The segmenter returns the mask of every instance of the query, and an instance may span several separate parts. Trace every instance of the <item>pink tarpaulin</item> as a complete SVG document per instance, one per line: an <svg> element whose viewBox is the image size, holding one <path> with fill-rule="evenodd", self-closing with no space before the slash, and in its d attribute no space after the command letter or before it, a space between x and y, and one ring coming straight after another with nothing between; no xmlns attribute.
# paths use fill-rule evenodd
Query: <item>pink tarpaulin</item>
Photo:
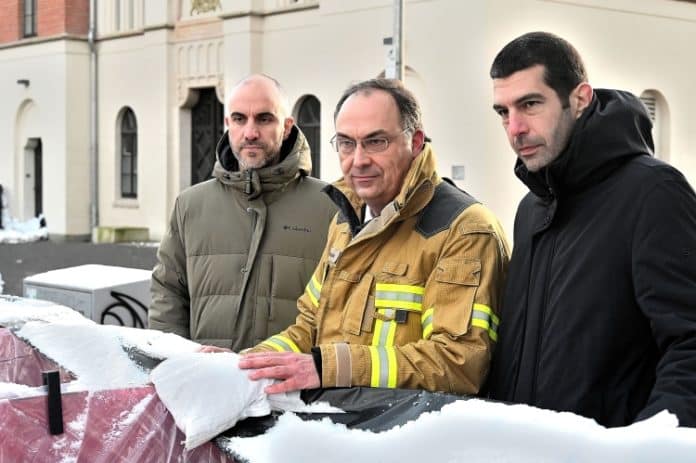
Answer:
<svg viewBox="0 0 696 463"><path fill-rule="evenodd" d="M152 385L141 387L89 392L75 392L62 395L64 434L52 436L48 433L47 396L0 400L0 462L163 462L174 461L197 462L233 462L210 442L187 452L183 445L184 435L176 427L173 419L158 397ZM42 384L41 371L48 368L55 369L55 365L5 329L0 329L0 381L36 386ZM69 374L62 372L63 381L70 380ZM108 365L104 365L104 374L108 374Z"/></svg>

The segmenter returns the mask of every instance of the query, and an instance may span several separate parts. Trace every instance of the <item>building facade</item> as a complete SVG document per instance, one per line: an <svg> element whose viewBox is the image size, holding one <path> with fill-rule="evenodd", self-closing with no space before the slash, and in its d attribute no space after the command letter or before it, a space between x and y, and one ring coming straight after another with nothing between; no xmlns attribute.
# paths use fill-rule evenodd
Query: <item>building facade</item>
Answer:
<svg viewBox="0 0 696 463"><path fill-rule="evenodd" d="M118 227L146 227L155 241L163 235L175 197L181 190L210 176L216 140L223 131L225 91L249 73L264 72L278 79L289 95L294 115L313 145L315 174L330 182L341 176L338 160L330 147L335 102L349 83L383 74L391 50L383 41L393 33L393 0L97 0L95 20L97 153L97 195L90 194L90 89L89 0L0 0L0 49L0 179L13 215L23 220L43 212L52 238L81 239L91 236L90 201L95 196L98 225ZM525 0L406 0L404 25L405 81L422 102L426 132L433 140L441 174L454 177L459 185L494 209L510 234L516 205L525 190L512 173L514 157L491 105L492 89L487 70L497 51L512 38L532 30L548 30L569 39L584 57L593 86L623 88L643 97L655 119L656 154L683 170L692 183L696 182L696 96L691 89L696 63L690 44L696 43L696 4L686 0Z"/></svg>

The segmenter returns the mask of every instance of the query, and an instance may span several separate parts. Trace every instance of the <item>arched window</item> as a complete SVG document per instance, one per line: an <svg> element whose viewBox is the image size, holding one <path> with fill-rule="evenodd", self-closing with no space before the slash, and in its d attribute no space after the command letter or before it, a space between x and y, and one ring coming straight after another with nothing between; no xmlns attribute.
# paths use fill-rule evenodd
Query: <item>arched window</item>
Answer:
<svg viewBox="0 0 696 463"><path fill-rule="evenodd" d="M641 93L640 98L645 105L653 125L652 133L655 150L655 156L664 161L669 161L669 149L670 145L669 134L669 113L667 104L665 98L659 91L650 89Z"/></svg>
<svg viewBox="0 0 696 463"><path fill-rule="evenodd" d="M312 95L306 95L301 98L296 105L295 118L299 127L305 135L311 150L312 168L312 176L319 178L320 174L321 146L321 112L319 99Z"/></svg>
<svg viewBox="0 0 696 463"><path fill-rule="evenodd" d="M122 114L120 129L120 166L121 188L121 196L124 198L137 198L137 124L135 116L133 112L130 108L125 108Z"/></svg>

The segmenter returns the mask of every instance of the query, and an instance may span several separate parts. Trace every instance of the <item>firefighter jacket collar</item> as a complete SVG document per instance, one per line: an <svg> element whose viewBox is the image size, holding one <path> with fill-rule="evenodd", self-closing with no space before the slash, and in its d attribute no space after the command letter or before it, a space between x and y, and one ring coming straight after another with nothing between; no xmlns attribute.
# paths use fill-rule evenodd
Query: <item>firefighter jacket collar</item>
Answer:
<svg viewBox="0 0 696 463"><path fill-rule="evenodd" d="M227 131L223 134L218 143L216 150L217 159L213 171L213 176L223 183L231 186L247 195L249 199L254 199L264 193L275 192L281 190L299 176L306 176L310 174L312 168L310 150L307 140L297 126L293 126L290 134L281 146L280 163L271 166L243 171L239 170L239 164L231 149Z"/></svg>
<svg viewBox="0 0 696 463"><path fill-rule="evenodd" d="M394 199L384 207L380 215L381 222L385 223L394 220L403 220L420 212L433 197L435 186L441 181L435 169L436 165L435 155L429 143L426 144L420 154L415 157L405 177L400 191ZM340 209L339 221L348 221L353 236L357 235L363 224L363 212L366 205L347 184L343 177L332 185L326 186L324 190Z"/></svg>

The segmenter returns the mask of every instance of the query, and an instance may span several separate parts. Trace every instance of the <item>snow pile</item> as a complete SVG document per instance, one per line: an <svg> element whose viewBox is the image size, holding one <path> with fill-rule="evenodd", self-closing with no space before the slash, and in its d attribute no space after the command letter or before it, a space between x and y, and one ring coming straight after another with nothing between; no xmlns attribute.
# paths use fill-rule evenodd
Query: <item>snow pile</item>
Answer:
<svg viewBox="0 0 696 463"><path fill-rule="evenodd" d="M100 390L139 386L149 383L149 374L130 357L127 348L135 348L143 352L150 350L172 354L176 353L196 350L199 345L173 334L158 331L106 325L88 324L47 323L35 321L27 322L15 334L26 341L46 356L77 376L73 384L72 390Z"/></svg>
<svg viewBox="0 0 696 463"><path fill-rule="evenodd" d="M0 243L18 243L29 242L48 239L48 230L46 226L42 226L43 215L38 216L23 222L10 218L7 221L3 220L3 225L4 229L0 229Z"/></svg>
<svg viewBox="0 0 696 463"><path fill-rule="evenodd" d="M30 397L40 395L45 395L45 392L42 387L35 387L9 382L0 382L0 400L5 399L10 399Z"/></svg>
<svg viewBox="0 0 696 463"><path fill-rule="evenodd" d="M52 302L36 299L28 299L14 296L4 295L0 297L0 326L12 328L18 328L30 321L42 321L48 323L61 323L84 324L95 325L94 322L86 318L76 311L67 307Z"/></svg>
<svg viewBox="0 0 696 463"><path fill-rule="evenodd" d="M441 411L423 414L419 419L381 433L348 429L325 418L321 421L303 421L291 412L282 415L276 425L264 434L250 438L220 438L216 441L230 452L252 463L288 461L347 463L378 460L382 463L398 463L432 461L477 463L481 462L514 463L573 462L643 462L668 461L672 463L693 462L696 454L696 429L678 428L676 418L665 411L647 421L623 428L606 429L593 421L570 413L559 413L522 405L508 405L473 399L457 401L444 406Z"/></svg>
<svg viewBox="0 0 696 463"><path fill-rule="evenodd" d="M126 327L97 324L71 309L46 301L0 296L0 325L12 328L17 336L24 340L43 354L75 375L77 379L64 386L67 391L87 390L92 391L146 385L149 381L149 371L138 363L134 353L147 358L165 358L177 354L196 351L200 345L174 334ZM19 394L23 391L15 389L11 392ZM29 396L32 391L25 390Z"/></svg>
<svg viewBox="0 0 696 463"><path fill-rule="evenodd" d="M2 214L0 218L0 222L3 228L0 229L0 243L16 243L36 241L43 239L48 239L48 231L42 213L37 217L28 220L24 222L18 221L11 216L5 190L3 190L0 199Z"/></svg>

